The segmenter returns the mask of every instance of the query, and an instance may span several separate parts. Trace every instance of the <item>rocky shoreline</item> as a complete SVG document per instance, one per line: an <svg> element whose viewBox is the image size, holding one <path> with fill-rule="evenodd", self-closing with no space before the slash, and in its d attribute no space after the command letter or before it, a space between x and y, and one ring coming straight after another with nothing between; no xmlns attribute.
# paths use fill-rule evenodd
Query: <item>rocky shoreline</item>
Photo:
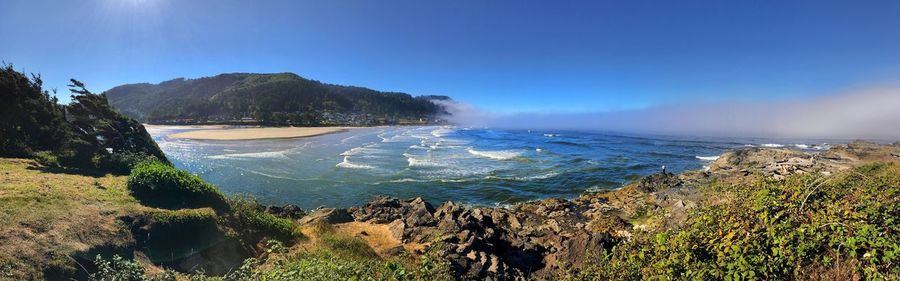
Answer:
<svg viewBox="0 0 900 281"><path fill-rule="evenodd" d="M645 177L618 190L590 192L570 200L552 199L520 203L508 208L492 207L466 207L453 202L446 202L436 207L420 198L405 199L378 197L363 206L346 209L320 208L307 214L295 206L266 208L270 213L294 219L303 225L325 223L337 226L359 224L387 229L393 245L381 245L381 256L422 255L428 251L438 251L438 255L448 259L452 270L459 275L482 280L502 280L528 278L551 278L556 272L588 263L591 257L627 239L637 232L663 228L678 229L690 210L702 204L714 203L718 198L708 196L701 187L712 182L735 184L747 183L764 178L781 179L792 174L817 173L828 175L867 163L900 161L900 142L889 145L856 141L844 146L837 146L825 151L812 153L780 148L747 148L725 152L704 171L690 171L679 175L660 173ZM357 230L353 234L365 240L373 234Z"/></svg>

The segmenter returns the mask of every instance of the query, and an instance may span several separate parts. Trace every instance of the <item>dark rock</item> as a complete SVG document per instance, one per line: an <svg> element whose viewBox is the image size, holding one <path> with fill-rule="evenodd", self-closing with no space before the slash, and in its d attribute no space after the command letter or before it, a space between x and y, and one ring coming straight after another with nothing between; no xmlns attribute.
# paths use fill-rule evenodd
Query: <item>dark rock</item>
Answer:
<svg viewBox="0 0 900 281"><path fill-rule="evenodd" d="M323 222L326 223L333 224L349 222L353 221L353 217L351 217L347 209L328 208L321 208L316 210L304 217L297 222L300 224L306 224Z"/></svg>
<svg viewBox="0 0 900 281"><path fill-rule="evenodd" d="M659 173L648 176L641 179L638 185L638 190L645 192L654 192L680 186L682 185L682 181L672 173Z"/></svg>
<svg viewBox="0 0 900 281"><path fill-rule="evenodd" d="M270 206L266 207L265 211L276 216L284 218L295 219L299 219L307 214L300 208L294 205L289 204L282 207L276 206Z"/></svg>

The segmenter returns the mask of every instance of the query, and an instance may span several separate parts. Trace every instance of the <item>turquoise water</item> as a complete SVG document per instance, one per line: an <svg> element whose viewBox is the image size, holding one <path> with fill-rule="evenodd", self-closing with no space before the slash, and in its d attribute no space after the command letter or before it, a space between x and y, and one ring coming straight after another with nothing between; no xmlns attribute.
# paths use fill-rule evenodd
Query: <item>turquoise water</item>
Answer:
<svg viewBox="0 0 900 281"><path fill-rule="evenodd" d="M228 141L202 141L170 139L166 135L186 130L174 127L148 128L163 150L176 166L197 174L229 194L249 194L268 204L294 204L306 209L320 206L345 207L360 205L377 195L388 195L402 198L420 196L432 202L454 201L476 205L499 205L550 197L572 198L587 190L615 189L639 177L659 171L664 164L671 173L702 168L725 150L747 146L783 146L812 150L827 148L822 142L778 142L762 139L700 138L618 134L598 132L508 130L431 126L427 127L382 127L355 129L347 132L302 139Z"/></svg>

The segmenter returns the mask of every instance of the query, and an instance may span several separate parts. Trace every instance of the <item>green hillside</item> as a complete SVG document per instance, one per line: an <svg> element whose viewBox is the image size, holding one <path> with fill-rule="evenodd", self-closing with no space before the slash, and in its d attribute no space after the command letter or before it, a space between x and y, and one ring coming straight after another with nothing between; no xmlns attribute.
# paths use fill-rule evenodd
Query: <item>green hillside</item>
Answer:
<svg viewBox="0 0 900 281"><path fill-rule="evenodd" d="M418 123L433 123L436 116L444 112L441 107L430 101L434 99L448 99L444 96L426 96L414 97L406 93L385 92L359 87L334 85L304 78L292 73L262 74L233 73L195 79L176 79L154 84L143 83L118 86L105 92L110 104L126 115L143 122L158 123L214 123L249 122L273 125L364 125Z"/></svg>

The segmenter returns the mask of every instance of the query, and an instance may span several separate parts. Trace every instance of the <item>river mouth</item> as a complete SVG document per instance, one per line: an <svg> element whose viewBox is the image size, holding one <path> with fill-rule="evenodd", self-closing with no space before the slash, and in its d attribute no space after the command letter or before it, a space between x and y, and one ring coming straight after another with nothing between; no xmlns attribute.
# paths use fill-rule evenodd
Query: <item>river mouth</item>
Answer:
<svg viewBox="0 0 900 281"><path fill-rule="evenodd" d="M551 197L570 198L589 190L615 189L639 177L657 172L664 164L671 173L702 168L727 149L774 143L807 143L797 149L819 149L824 140L782 140L676 137L617 134L583 131L541 131L470 128L447 126L408 126L359 128L333 134L296 139L246 140L222 141L177 139L166 136L197 128L157 127L147 128L170 159L177 167L199 175L228 194L249 194L267 204L293 204L309 210L320 206L339 207L359 206L375 196L385 195L403 198L420 197L432 202L454 201L469 205L495 206Z"/></svg>

